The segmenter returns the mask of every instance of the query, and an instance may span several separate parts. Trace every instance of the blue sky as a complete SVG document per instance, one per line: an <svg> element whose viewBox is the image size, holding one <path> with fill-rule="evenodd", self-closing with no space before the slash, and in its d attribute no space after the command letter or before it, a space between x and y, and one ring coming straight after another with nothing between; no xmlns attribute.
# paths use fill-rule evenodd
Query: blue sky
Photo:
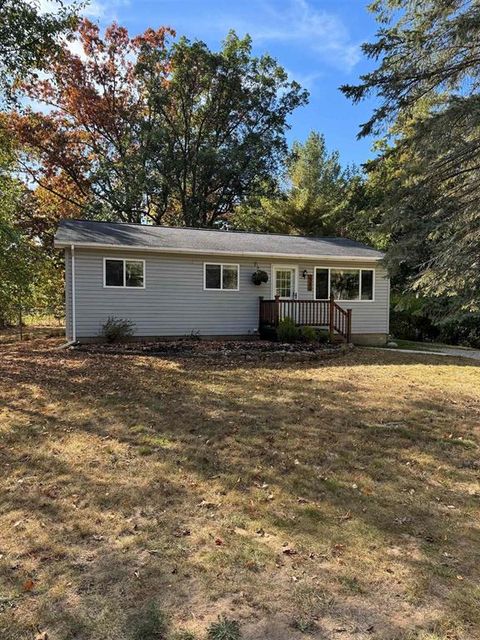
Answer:
<svg viewBox="0 0 480 640"><path fill-rule="evenodd" d="M203 40L213 49L218 48L229 29L234 28L240 36L249 33L252 37L255 54L270 53L285 67L291 76L310 91L309 105L298 110L291 119L292 128L288 135L289 140L304 140L310 130L315 129L325 134L328 147L339 149L343 163L361 163L370 157L372 140L356 140L359 123L368 119L372 109L372 101L357 105L351 104L337 88L342 84L356 82L360 74L371 66L363 57L359 47L362 42L373 38L377 26L373 16L366 10L367 0L92 0L86 12L93 19L104 25L115 19L134 35L148 27L171 26L180 34Z"/></svg>

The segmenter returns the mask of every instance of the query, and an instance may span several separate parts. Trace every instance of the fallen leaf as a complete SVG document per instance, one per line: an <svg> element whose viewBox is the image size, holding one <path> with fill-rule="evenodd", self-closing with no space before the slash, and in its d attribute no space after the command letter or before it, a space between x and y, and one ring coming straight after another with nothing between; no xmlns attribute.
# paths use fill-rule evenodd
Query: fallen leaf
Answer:
<svg viewBox="0 0 480 640"><path fill-rule="evenodd" d="M334 545L333 550L334 555L341 555L345 549L345 545L343 544L338 543Z"/></svg>
<svg viewBox="0 0 480 640"><path fill-rule="evenodd" d="M22 589L23 587L23 591L29 592L29 591L33 590L33 589L35 585L33 580L31 579L27 579L23 584Z"/></svg>
<svg viewBox="0 0 480 640"><path fill-rule="evenodd" d="M283 549L283 554L291 556L292 555L296 555L297 553L297 551L293 548L288 546Z"/></svg>

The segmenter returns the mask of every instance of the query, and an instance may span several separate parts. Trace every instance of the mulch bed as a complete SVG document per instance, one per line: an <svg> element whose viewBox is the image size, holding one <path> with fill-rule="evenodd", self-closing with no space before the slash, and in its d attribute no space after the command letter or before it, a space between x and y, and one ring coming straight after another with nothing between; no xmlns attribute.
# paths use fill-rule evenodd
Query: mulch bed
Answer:
<svg viewBox="0 0 480 640"><path fill-rule="evenodd" d="M75 347L76 350L94 353L136 355L146 355L172 357L221 358L236 358L250 360L263 360L268 359L293 361L298 360L314 360L333 357L343 354L351 349L352 345L339 344L339 345L308 343L287 344L265 340L216 340L181 338L179 339L151 341L150 342L106 343L83 344Z"/></svg>

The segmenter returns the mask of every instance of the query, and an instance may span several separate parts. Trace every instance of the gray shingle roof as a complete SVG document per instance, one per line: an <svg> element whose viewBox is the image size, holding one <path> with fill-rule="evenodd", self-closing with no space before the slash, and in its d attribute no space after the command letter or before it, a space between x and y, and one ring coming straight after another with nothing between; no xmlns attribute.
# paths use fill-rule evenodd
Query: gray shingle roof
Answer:
<svg viewBox="0 0 480 640"><path fill-rule="evenodd" d="M95 222L83 220L67 220L60 222L55 238L55 245L59 247L72 245L92 245L178 252L242 255L296 256L346 258L361 258L377 260L383 257L382 253L361 243L344 238L310 237L273 234L171 227L118 223Z"/></svg>

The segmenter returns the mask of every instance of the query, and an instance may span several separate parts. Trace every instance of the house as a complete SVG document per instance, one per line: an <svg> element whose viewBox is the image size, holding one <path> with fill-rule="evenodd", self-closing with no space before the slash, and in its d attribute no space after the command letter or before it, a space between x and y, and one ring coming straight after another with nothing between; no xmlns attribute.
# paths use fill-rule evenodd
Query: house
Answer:
<svg viewBox="0 0 480 640"><path fill-rule="evenodd" d="M256 334L261 327L275 326L282 317L290 316L299 324L329 327L334 332L358 343L385 344L389 329L389 280L382 263L383 254L363 244L343 238L327 238L116 223L69 220L60 222L55 238L55 247L65 251L67 337L71 340L86 341L98 339L103 324L109 316L127 319L135 323L135 335L139 337L184 336L194 333L203 336L243 336ZM256 284L251 279L259 271L266 281Z"/></svg>

